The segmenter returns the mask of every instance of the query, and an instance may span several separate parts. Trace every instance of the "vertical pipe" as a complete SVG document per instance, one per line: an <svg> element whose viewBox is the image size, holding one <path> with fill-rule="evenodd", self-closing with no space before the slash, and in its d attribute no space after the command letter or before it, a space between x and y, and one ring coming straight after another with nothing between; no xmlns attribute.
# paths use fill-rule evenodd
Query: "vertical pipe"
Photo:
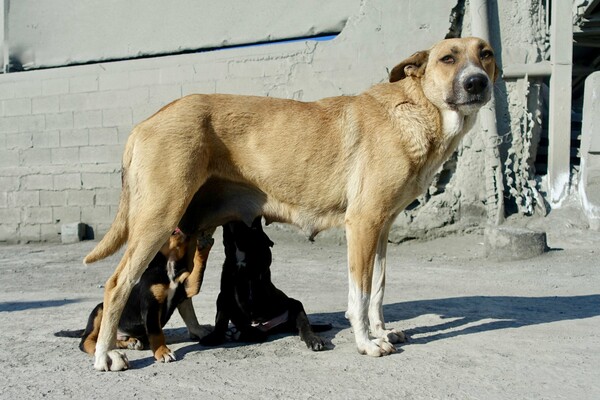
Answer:
<svg viewBox="0 0 600 400"><path fill-rule="evenodd" d="M504 221L504 188L501 159L498 146L493 144L497 143L498 135L497 131L494 94L492 98L479 112L478 118L479 124L484 136L484 141L486 145L485 153L486 177L485 183L486 187L486 200L487 222L492 225L498 225ZM483 39L490 42L489 26L488 21L489 17L487 0L470 0L471 25L472 35Z"/></svg>
<svg viewBox="0 0 600 400"><path fill-rule="evenodd" d="M8 4L9 0L2 0L2 4L0 6L0 24L2 24L0 28L0 46L2 54L2 70L4 73L8 72L9 63L8 40Z"/></svg>
<svg viewBox="0 0 600 400"><path fill-rule="evenodd" d="M558 207L566 196L570 178L570 150L571 128L571 101L573 36L572 1L552 0L551 29L551 49L552 71L550 82L549 117L548 181L548 187L551 207Z"/></svg>

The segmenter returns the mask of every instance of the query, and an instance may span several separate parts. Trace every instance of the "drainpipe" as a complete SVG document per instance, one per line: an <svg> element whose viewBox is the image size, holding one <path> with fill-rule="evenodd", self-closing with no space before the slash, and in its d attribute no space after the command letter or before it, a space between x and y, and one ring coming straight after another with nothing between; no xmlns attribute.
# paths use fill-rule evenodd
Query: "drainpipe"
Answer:
<svg viewBox="0 0 600 400"><path fill-rule="evenodd" d="M550 206L554 208L560 207L568 192L570 177L571 104L572 78L572 60L573 30L571 2L560 0L552 0L550 35L551 45L551 62L545 61L529 64L515 64L504 67L503 75L504 79L518 79L527 76L545 77L550 75L549 122L549 129L548 170L547 181Z"/></svg>
<svg viewBox="0 0 600 400"><path fill-rule="evenodd" d="M479 123L484 135L484 143L486 143L485 154L485 163L486 175L485 180L487 223L495 226L501 224L504 220L504 187L501 160L499 150L497 145L490 145L497 143L498 135L496 122L495 105L495 100L492 92L492 97L488 103L480 110L478 115ZM489 34L488 15L488 0L470 0L470 5L471 25L472 35L483 39L490 42Z"/></svg>

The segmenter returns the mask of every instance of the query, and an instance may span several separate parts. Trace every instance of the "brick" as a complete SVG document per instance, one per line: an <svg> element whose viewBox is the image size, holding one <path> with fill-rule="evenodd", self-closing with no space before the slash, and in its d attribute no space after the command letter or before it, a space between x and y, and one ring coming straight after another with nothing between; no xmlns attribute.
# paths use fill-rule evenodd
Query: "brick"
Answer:
<svg viewBox="0 0 600 400"><path fill-rule="evenodd" d="M56 224L63 223L76 222L80 221L81 217L81 207L77 206L68 206L64 207L53 207L53 219Z"/></svg>
<svg viewBox="0 0 600 400"><path fill-rule="evenodd" d="M20 191L10 192L8 198L9 196L9 206L14 208L25 207L36 207L40 205L40 194L39 190L22 190Z"/></svg>
<svg viewBox="0 0 600 400"><path fill-rule="evenodd" d="M120 190L122 187L122 175L120 171L118 172L114 172L109 174L110 176L110 187L113 188L117 188Z"/></svg>
<svg viewBox="0 0 600 400"><path fill-rule="evenodd" d="M73 112L69 111L70 112L64 112L53 114L46 114L46 129L50 129L52 130L56 129L60 130L65 129L72 129L74 125Z"/></svg>
<svg viewBox="0 0 600 400"><path fill-rule="evenodd" d="M63 174L53 175L53 189L56 190L74 189L78 189L82 187L81 178L81 173L65 173Z"/></svg>
<svg viewBox="0 0 600 400"><path fill-rule="evenodd" d="M41 132L35 132L32 134L33 142L33 146L36 148L55 148L59 147L60 143L60 138L59 131L43 131Z"/></svg>
<svg viewBox="0 0 600 400"><path fill-rule="evenodd" d="M59 97L59 107L60 111L75 111L86 110L92 108L91 103L90 94L86 93L70 93L68 94L64 94Z"/></svg>
<svg viewBox="0 0 600 400"><path fill-rule="evenodd" d="M149 102L151 103L166 104L180 98L182 93L181 89L181 85L158 85L149 87Z"/></svg>
<svg viewBox="0 0 600 400"><path fill-rule="evenodd" d="M181 66L169 67L160 69L160 84L169 84L178 83L189 82L194 80L194 69L192 65L179 65Z"/></svg>
<svg viewBox="0 0 600 400"><path fill-rule="evenodd" d="M82 173L82 188L87 189L106 188L110 187L110 175L105 173Z"/></svg>
<svg viewBox="0 0 600 400"><path fill-rule="evenodd" d="M96 205L103 206L103 205L112 206L117 205L119 202L121 190L112 188L113 189L100 189L96 190Z"/></svg>
<svg viewBox="0 0 600 400"><path fill-rule="evenodd" d="M21 224L18 233L20 242L28 243L31 242L39 242L41 235L41 229L39 224L31 225L25 225Z"/></svg>
<svg viewBox="0 0 600 400"><path fill-rule="evenodd" d="M15 176L2 176L2 174L0 171L0 188L2 188L2 190L9 191L15 191L19 189L20 185L20 181L19 177Z"/></svg>
<svg viewBox="0 0 600 400"><path fill-rule="evenodd" d="M21 222L20 213L18 209L8 208L3 208L5 209L0 209L0 221L4 224L8 224L19 223Z"/></svg>
<svg viewBox="0 0 600 400"><path fill-rule="evenodd" d="M18 223L6 223L0 219L1 223L0 224L0 242L12 243L16 243L18 240Z"/></svg>
<svg viewBox="0 0 600 400"><path fill-rule="evenodd" d="M82 209L81 218L82 222L90 224L104 223L108 223L112 222L113 218L110 212L109 206L97 206L93 207L83 207Z"/></svg>
<svg viewBox="0 0 600 400"><path fill-rule="evenodd" d="M63 147L81 146L85 146L89 144L89 133L88 129L74 129L69 130L60 130L60 146Z"/></svg>
<svg viewBox="0 0 600 400"><path fill-rule="evenodd" d="M156 69L151 70L133 71L129 72L129 81L130 87L143 86L148 86L155 85L160 82L160 70Z"/></svg>
<svg viewBox="0 0 600 400"><path fill-rule="evenodd" d="M76 93L97 91L99 87L98 83L99 79L97 75L90 75L86 76L81 76L70 78L69 83L69 89L70 93Z"/></svg>
<svg viewBox="0 0 600 400"><path fill-rule="evenodd" d="M165 104L144 103L146 104L142 104L134 106L132 108L133 123L137 124L145 120L157 112ZM1 124L1 119L0 122Z"/></svg>
<svg viewBox="0 0 600 400"><path fill-rule="evenodd" d="M31 148L27 149L21 150L20 155L20 165L25 166L38 166L47 165L51 164L51 153L50 149L45 149Z"/></svg>
<svg viewBox="0 0 600 400"><path fill-rule="evenodd" d="M117 127L118 135L118 143L126 143L130 135L133 128L132 124L127 126L121 126Z"/></svg>
<svg viewBox="0 0 600 400"><path fill-rule="evenodd" d="M208 94L216 92L216 81L203 81L201 82L190 82L182 84L182 97L190 94L204 94L204 93Z"/></svg>
<svg viewBox="0 0 600 400"><path fill-rule="evenodd" d="M53 241L51 242L57 241L60 237L60 225L53 223L48 224L40 224L40 239L43 241Z"/></svg>
<svg viewBox="0 0 600 400"><path fill-rule="evenodd" d="M118 130L114 127L110 128L89 128L89 145L93 146L100 145L109 145L118 143Z"/></svg>
<svg viewBox="0 0 600 400"><path fill-rule="evenodd" d="M63 244L80 242L84 237L86 228L85 224L78 222L73 223L63 224L62 223L60 232L61 240Z"/></svg>
<svg viewBox="0 0 600 400"><path fill-rule="evenodd" d="M41 81L36 79L23 81L15 82L15 97L19 98L24 97L29 97L31 98L40 96L42 93L42 88Z"/></svg>
<svg viewBox="0 0 600 400"><path fill-rule="evenodd" d="M130 108L118 108L112 109L102 110L103 127L113 127L121 125L132 125L132 112Z"/></svg>
<svg viewBox="0 0 600 400"><path fill-rule="evenodd" d="M129 72L119 72L117 73L107 73L99 75L99 91L120 90L129 88Z"/></svg>
<svg viewBox="0 0 600 400"><path fill-rule="evenodd" d="M17 117L0 117L0 132L5 133L14 133L19 131L19 127L18 129L19 123L19 118Z"/></svg>
<svg viewBox="0 0 600 400"><path fill-rule="evenodd" d="M5 116L14 116L31 114L32 108L31 99L27 98L20 99L14 99L4 100L2 104Z"/></svg>
<svg viewBox="0 0 600 400"><path fill-rule="evenodd" d="M83 164L96 164L111 163L120 164L123 151L123 145L105 145L103 146L85 146L80 148L80 162Z"/></svg>
<svg viewBox="0 0 600 400"><path fill-rule="evenodd" d="M46 129L45 119L45 115L27 115L25 116L16 117L17 125L19 132L27 132L42 131Z"/></svg>
<svg viewBox="0 0 600 400"><path fill-rule="evenodd" d="M223 62L210 62L212 63L198 64L194 64L193 67L195 76L194 77L194 81L216 80L220 80L228 78L228 68L227 63Z"/></svg>
<svg viewBox="0 0 600 400"><path fill-rule="evenodd" d="M15 167L19 165L19 155L18 150L0 150L0 168L9 167Z"/></svg>
<svg viewBox="0 0 600 400"><path fill-rule="evenodd" d="M51 149L51 163L54 165L73 165L79 163L79 147L62 147L60 148L55 148Z"/></svg>
<svg viewBox="0 0 600 400"><path fill-rule="evenodd" d="M8 192L2 191L4 192L0 192L0 208L7 208L8 206Z"/></svg>
<svg viewBox="0 0 600 400"><path fill-rule="evenodd" d="M4 83L0 84L0 100L15 98L15 83L13 82L6 82L8 83Z"/></svg>
<svg viewBox="0 0 600 400"><path fill-rule="evenodd" d="M5 147L7 149L25 149L33 147L32 134L30 133L16 133L12 134L6 134L6 142Z"/></svg>
<svg viewBox="0 0 600 400"><path fill-rule="evenodd" d="M39 202L42 207L55 206L67 206L67 191L39 191Z"/></svg>
<svg viewBox="0 0 600 400"><path fill-rule="evenodd" d="M90 104L93 104L95 108L102 109L125 107L130 107L134 105L147 103L149 98L149 91L148 87L137 87L125 90L120 90L96 92L90 93Z"/></svg>
<svg viewBox="0 0 600 400"><path fill-rule="evenodd" d="M23 218L23 222L27 224L32 224L49 223L53 222L52 215L52 207L36 207L34 208L25 208Z"/></svg>
<svg viewBox="0 0 600 400"><path fill-rule="evenodd" d="M102 110L88 110L86 111L74 111L74 128L83 128L102 127Z"/></svg>
<svg viewBox="0 0 600 400"><path fill-rule="evenodd" d="M57 113L59 110L59 96L47 96L45 97L34 97L32 100L32 114L36 114Z"/></svg>
<svg viewBox="0 0 600 400"><path fill-rule="evenodd" d="M262 80L258 79L251 79L249 78L245 79L241 78L239 79L234 79L220 80L216 82L216 92L220 93L229 94L258 95L265 95L265 89Z"/></svg>
<svg viewBox="0 0 600 400"><path fill-rule="evenodd" d="M52 175L34 174L36 175L26 175L21 178L21 190L53 190L53 182Z"/></svg>
<svg viewBox="0 0 600 400"><path fill-rule="evenodd" d="M58 78L56 79L50 79L42 81L42 95L53 95L64 94L69 92L69 78Z"/></svg>
<svg viewBox="0 0 600 400"><path fill-rule="evenodd" d="M93 190L67 190L67 206L93 206L95 197Z"/></svg>

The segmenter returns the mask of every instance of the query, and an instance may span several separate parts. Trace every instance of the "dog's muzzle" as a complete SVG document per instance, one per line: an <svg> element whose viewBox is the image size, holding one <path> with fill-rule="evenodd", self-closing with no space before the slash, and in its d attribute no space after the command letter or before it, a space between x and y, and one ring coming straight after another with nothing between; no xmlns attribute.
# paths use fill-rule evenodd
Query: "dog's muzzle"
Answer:
<svg viewBox="0 0 600 400"><path fill-rule="evenodd" d="M475 74L466 78L463 83L464 90L471 95L479 95L483 94L486 90L489 84L489 80L487 76L483 74Z"/></svg>

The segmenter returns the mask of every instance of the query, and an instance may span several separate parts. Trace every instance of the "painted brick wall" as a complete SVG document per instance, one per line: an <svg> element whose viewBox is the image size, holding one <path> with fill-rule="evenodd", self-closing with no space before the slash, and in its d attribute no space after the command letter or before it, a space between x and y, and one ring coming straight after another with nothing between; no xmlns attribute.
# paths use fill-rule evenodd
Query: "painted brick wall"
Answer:
<svg viewBox="0 0 600 400"><path fill-rule="evenodd" d="M120 163L123 148L132 127L172 100L190 93L227 93L261 95L309 100L328 96L357 93L387 78L387 70L415 51L427 48L446 34L452 1L440 1L433 14L421 0L403 1L404 8L394 2L376 1L363 5L336 39L326 42L295 42L182 55L13 73L0 75L0 242L59 241L61 223L83 222L91 226L97 238L106 232L115 215L121 186Z"/></svg>

